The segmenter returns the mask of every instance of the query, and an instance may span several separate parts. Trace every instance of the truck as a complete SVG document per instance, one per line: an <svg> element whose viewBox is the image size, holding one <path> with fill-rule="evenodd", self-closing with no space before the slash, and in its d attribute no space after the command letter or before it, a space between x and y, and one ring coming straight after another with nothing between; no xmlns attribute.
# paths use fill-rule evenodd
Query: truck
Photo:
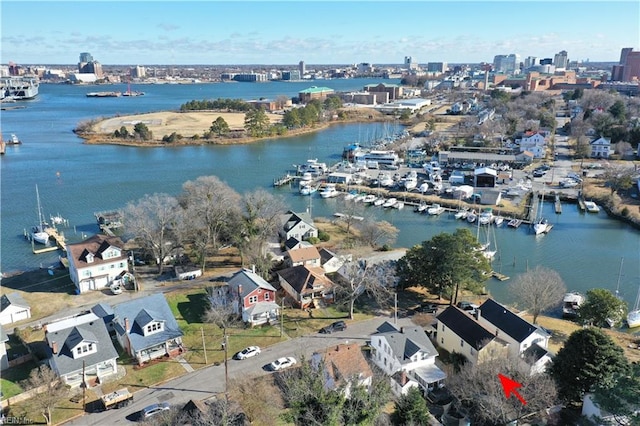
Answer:
<svg viewBox="0 0 640 426"><path fill-rule="evenodd" d="M133 394L131 394L127 388L123 388L102 396L100 400L102 406L100 411L108 410L114 408L119 408L124 407L130 405L133 401Z"/></svg>

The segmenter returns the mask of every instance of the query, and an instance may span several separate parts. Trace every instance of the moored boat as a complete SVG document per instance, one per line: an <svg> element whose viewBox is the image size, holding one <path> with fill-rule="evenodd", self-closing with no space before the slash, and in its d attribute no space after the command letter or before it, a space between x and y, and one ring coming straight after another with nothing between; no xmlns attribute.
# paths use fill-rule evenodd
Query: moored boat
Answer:
<svg viewBox="0 0 640 426"><path fill-rule="evenodd" d="M386 208L392 207L396 204L397 200L396 198L390 198L386 200L382 206Z"/></svg>
<svg viewBox="0 0 640 426"><path fill-rule="evenodd" d="M584 204L587 212L592 213L598 213L600 210L600 208L595 202L591 201L584 201Z"/></svg>
<svg viewBox="0 0 640 426"><path fill-rule="evenodd" d="M324 187L322 191L320 191L320 194L322 198L331 198L335 197L339 195L339 191L336 189L336 185L334 184L329 183Z"/></svg>
<svg viewBox="0 0 640 426"><path fill-rule="evenodd" d="M634 328L640 326L640 287L639 285L637 296L633 310L629 311L627 318L627 324L629 328Z"/></svg>
<svg viewBox="0 0 640 426"><path fill-rule="evenodd" d="M38 224L32 227L31 234L31 239L36 242L44 245L48 244L49 238L49 234L45 230L48 224L45 222L41 207L39 195L38 186L36 185L37 204L38 214Z"/></svg>
<svg viewBox="0 0 640 426"><path fill-rule="evenodd" d="M522 220L517 218L512 218L514 219L508 220L510 221L506 224L510 227L517 228L522 224Z"/></svg>
<svg viewBox="0 0 640 426"><path fill-rule="evenodd" d="M468 213L468 209L464 208L455 213L454 218L457 219L466 219Z"/></svg>
<svg viewBox="0 0 640 426"><path fill-rule="evenodd" d="M383 206L385 204L386 200L382 197L381 197L374 201L373 205L376 206Z"/></svg>
<svg viewBox="0 0 640 426"><path fill-rule="evenodd" d="M16 134L11 134L10 139L7 141L6 142L7 145L18 145L22 144L21 140L18 138Z"/></svg>
<svg viewBox="0 0 640 426"><path fill-rule="evenodd" d="M377 199L378 198L376 195L372 194L367 194L362 201L362 202L366 204L370 204L374 203Z"/></svg>
<svg viewBox="0 0 640 426"><path fill-rule="evenodd" d="M299 190L301 195L310 195L316 192L317 192L317 187L316 187L312 185L311 181L301 181Z"/></svg>
<svg viewBox="0 0 640 426"><path fill-rule="evenodd" d="M584 300L584 296L577 292L569 292L564 295L562 304L563 316L566 317L576 317L578 313L578 309Z"/></svg>
<svg viewBox="0 0 640 426"><path fill-rule="evenodd" d="M427 209L427 213L430 215L438 215L442 214L445 210L445 208L439 204L436 204L438 203L432 205Z"/></svg>
<svg viewBox="0 0 640 426"><path fill-rule="evenodd" d="M5 76L0 78L0 82L3 101L12 100L26 100L35 98L39 92L39 79L35 76Z"/></svg>

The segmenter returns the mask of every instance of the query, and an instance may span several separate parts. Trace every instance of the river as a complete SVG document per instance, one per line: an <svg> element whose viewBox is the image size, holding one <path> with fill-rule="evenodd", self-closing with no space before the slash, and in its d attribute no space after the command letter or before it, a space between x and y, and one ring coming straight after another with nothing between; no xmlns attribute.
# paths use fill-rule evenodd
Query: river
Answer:
<svg viewBox="0 0 640 426"><path fill-rule="evenodd" d="M241 99L274 98L280 95L291 97L311 85L326 86L338 90L360 90L367 84L381 82L375 78L313 82L224 83L181 85L139 85L131 90L144 90L144 97L87 98L85 93L98 90L127 90L125 85L104 87L41 84L38 99L18 104L26 108L3 111L1 119L3 137L15 132L24 143L19 146L8 146L6 154L0 160L1 194L1 218L0 267L2 272L31 269L56 263L58 253L34 255L22 233L37 221L35 185L38 185L42 207L46 217L59 214L69 220L70 228L62 228L70 241L77 241L98 231L93 212L119 208L149 193L179 194L183 183L204 175L217 175L240 193L260 187L271 189L273 180L295 164L314 158L331 163L339 160L343 146L356 141L364 142L383 133L383 124L359 124L335 125L324 131L290 138L264 140L252 144L228 146L192 146L172 148L142 148L102 145L85 145L72 131L80 121L116 115L178 109L183 102L196 99L235 98ZM565 205L562 214L554 215L552 203L545 203L545 215L556 225L549 234L536 237L525 227L516 230L504 227L495 230L499 254L494 261L494 269L514 279L529 268L541 265L556 270L562 277L569 289L584 292L589 288L600 287L615 291L618 281L620 295L631 305L635 300L640 280L640 233L631 227L610 218L602 211L598 214L581 214L575 205ZM410 247L441 232L451 232L460 226L471 226L445 214L435 218L417 214L407 207L400 211L376 211L376 215L394 224L400 231L396 247ZM294 188L285 187L272 190L283 195L293 210L305 210L310 198L300 196ZM332 216L338 200L313 197L312 211L315 216ZM509 281L502 282L492 279L487 282L487 289L500 301L511 302L506 287ZM620 273L621 258L625 261Z"/></svg>

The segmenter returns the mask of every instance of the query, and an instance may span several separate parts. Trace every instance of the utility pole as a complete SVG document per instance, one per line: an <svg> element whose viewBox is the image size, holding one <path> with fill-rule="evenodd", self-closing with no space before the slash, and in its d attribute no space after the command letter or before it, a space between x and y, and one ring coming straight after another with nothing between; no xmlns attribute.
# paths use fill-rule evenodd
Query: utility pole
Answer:
<svg viewBox="0 0 640 426"><path fill-rule="evenodd" d="M225 326L223 329L223 340L224 358L225 380L225 398L228 405L229 400L228 393L228 337L227 333L226 328Z"/></svg>
<svg viewBox="0 0 640 426"><path fill-rule="evenodd" d="M201 332L203 348L203 351L205 363L206 366L208 363L207 358L207 354L206 350L204 334L203 328L201 326Z"/></svg>
<svg viewBox="0 0 640 426"><path fill-rule="evenodd" d="M394 325L397 325L398 317L398 306L397 293L397 289L396 292L394 294Z"/></svg>
<svg viewBox="0 0 640 426"><path fill-rule="evenodd" d="M82 372L83 378L82 378L83 398L83 415L86 411L86 383L85 372L86 362L87 361L83 360L83 368Z"/></svg>
<svg viewBox="0 0 640 426"><path fill-rule="evenodd" d="M280 320L280 337L282 337L284 333L283 332L284 311L284 297L282 297L281 301Z"/></svg>

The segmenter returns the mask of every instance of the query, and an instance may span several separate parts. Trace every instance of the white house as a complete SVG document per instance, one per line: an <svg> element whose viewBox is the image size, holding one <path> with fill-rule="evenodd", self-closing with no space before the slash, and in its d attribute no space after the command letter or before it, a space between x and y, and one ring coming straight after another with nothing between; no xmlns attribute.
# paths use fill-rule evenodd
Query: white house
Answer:
<svg viewBox="0 0 640 426"><path fill-rule="evenodd" d="M614 151L611 147L611 140L603 137L599 137L601 138L596 139L590 143L591 149L591 157L596 158L609 158Z"/></svg>
<svg viewBox="0 0 640 426"><path fill-rule="evenodd" d="M67 245L70 278L76 286L78 292L83 293L93 290L99 290L108 286L128 272L128 260L127 253L123 250L124 244L118 237L111 237L101 234L97 234L79 243Z"/></svg>
<svg viewBox="0 0 640 426"><path fill-rule="evenodd" d="M321 266L321 256L318 250L315 246L308 246L306 247L300 247L292 250L288 250L285 256L285 264L290 267L302 265L317 267Z"/></svg>
<svg viewBox="0 0 640 426"><path fill-rule="evenodd" d="M339 256L329 250L325 248L321 248L319 251L321 258L321 265L324 270L326 274L337 272L342 266L346 262L351 260L351 255L343 256Z"/></svg>
<svg viewBox="0 0 640 426"><path fill-rule="evenodd" d="M371 337L371 358L375 364L391 377L392 391L398 396L406 393L411 386L419 386L425 393L441 385L447 375L435 365L435 360L438 354L422 327L403 327L399 329L389 322L384 322Z"/></svg>
<svg viewBox="0 0 640 426"><path fill-rule="evenodd" d="M511 355L516 356L522 359L526 357L525 353L531 346L536 345L545 350L548 348L548 343L550 336L547 332L535 325L530 323L514 313L504 306L491 299L487 299L477 310L477 319L479 323L487 329L494 332L499 338L509 343L509 351ZM543 366L535 364L537 369L544 369Z"/></svg>
<svg viewBox="0 0 640 426"><path fill-rule="evenodd" d="M3 295L0 299L0 325L5 325L20 321L31 317L30 307L28 303L24 300L20 294L14 292L9 294Z"/></svg>
<svg viewBox="0 0 640 426"><path fill-rule="evenodd" d="M292 238L302 241L311 237L318 237L318 231L309 213L297 213L290 211L288 213L281 216L281 222L282 226L280 232L281 240L286 241Z"/></svg>
<svg viewBox="0 0 640 426"><path fill-rule="evenodd" d="M544 158L546 151L546 140L544 136L539 132L531 134L531 133L526 134L523 138L515 142L519 143L520 152L528 151L534 154L534 158Z"/></svg>
<svg viewBox="0 0 640 426"><path fill-rule="evenodd" d="M0 371L7 369L9 366L7 352L5 343L9 340L8 336L0 324Z"/></svg>
<svg viewBox="0 0 640 426"><path fill-rule="evenodd" d="M51 368L65 384L74 387L79 387L84 382L88 387L101 383L103 379L117 373L117 362L118 354L113 345L105 324L102 320L93 313L82 315L47 324L45 334L45 338L49 352L49 357L48 361Z"/></svg>

